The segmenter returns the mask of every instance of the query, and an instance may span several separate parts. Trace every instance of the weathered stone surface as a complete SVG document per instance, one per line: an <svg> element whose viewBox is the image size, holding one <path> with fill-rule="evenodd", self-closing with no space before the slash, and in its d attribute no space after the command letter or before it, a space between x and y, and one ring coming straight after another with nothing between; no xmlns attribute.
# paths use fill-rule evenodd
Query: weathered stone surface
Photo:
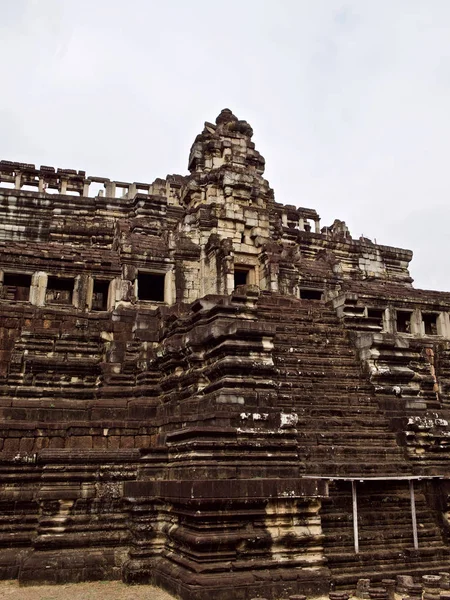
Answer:
<svg viewBox="0 0 450 600"><path fill-rule="evenodd" d="M308 597L327 594L330 586L355 589L359 598L393 596L393 577L399 594L413 596L418 584L406 577L443 572L448 563L450 412L450 294L413 289L408 267L412 252L353 238L343 220L322 229L315 209L278 204L264 175L265 161L252 142L252 127L225 108L213 123L207 122L191 148L187 176L171 175L150 183L114 181L79 171L0 161L0 578L18 578L22 584L120 578L131 583L153 582L188 600ZM409 481L414 483L419 548L414 548ZM359 553L355 553L352 490L357 493ZM439 587L424 580L425 593L433 600ZM441 587L448 590L448 577L441 577ZM377 586L384 579L387 592Z"/></svg>
<svg viewBox="0 0 450 600"><path fill-rule="evenodd" d="M364 599L368 599L369 597L370 579L363 578L359 578L356 585L355 597Z"/></svg>

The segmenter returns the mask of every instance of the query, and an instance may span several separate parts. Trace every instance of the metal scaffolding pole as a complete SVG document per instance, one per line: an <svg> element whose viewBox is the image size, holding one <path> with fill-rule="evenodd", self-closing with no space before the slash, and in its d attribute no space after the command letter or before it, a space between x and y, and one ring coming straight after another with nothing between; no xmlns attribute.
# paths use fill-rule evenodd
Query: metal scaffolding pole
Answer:
<svg viewBox="0 0 450 600"><path fill-rule="evenodd" d="M417 550L418 548L418 539L417 524L416 513L415 502L414 483L412 479L410 479L409 482L410 497L411 505L411 512L413 531L414 548Z"/></svg>
<svg viewBox="0 0 450 600"><path fill-rule="evenodd" d="M359 545L358 522L357 498L356 481L352 479L352 494L353 516L353 521L354 541L354 545L355 553L359 553Z"/></svg>

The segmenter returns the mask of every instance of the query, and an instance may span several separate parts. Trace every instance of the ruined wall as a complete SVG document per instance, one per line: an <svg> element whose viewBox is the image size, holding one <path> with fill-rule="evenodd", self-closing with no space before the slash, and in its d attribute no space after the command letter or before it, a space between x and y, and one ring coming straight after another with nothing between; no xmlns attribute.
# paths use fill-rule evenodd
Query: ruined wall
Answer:
<svg viewBox="0 0 450 600"><path fill-rule="evenodd" d="M301 288L318 290L333 289L340 280L372 278L411 283L407 267L412 255L407 251L377 245L366 239L353 240L342 221L320 230L320 219L315 210L274 203L273 192L264 178L264 160L251 141L252 129L245 121L239 121L229 110L223 110L215 124L207 123L191 148L188 176L171 175L150 184L119 182L97 177L87 177L85 172L3 161L0 165L0 238L3 242L0 276L7 281L0 296L19 299L13 287L31 288L30 295L23 289L20 299L39 306L55 303L71 304L81 310L109 310L123 303L139 303L156 308L160 303L191 302L208 293L229 294L235 287L235 271L245 283L258 285L262 290L277 291L299 297ZM49 276L58 293L47 293ZM18 286L17 276L32 278ZM28 256L26 264L20 258Z"/></svg>

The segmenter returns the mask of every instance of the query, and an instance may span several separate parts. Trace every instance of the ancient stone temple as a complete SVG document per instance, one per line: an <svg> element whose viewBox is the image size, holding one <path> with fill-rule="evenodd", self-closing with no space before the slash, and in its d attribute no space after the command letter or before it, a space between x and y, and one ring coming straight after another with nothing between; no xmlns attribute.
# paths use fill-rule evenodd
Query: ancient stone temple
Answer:
<svg viewBox="0 0 450 600"><path fill-rule="evenodd" d="M78 171L4 161L0 163L0 376L1 401L0 577L17 578L22 584L120 578L129 583L153 582L185 600L248 600L259 595L274 600L294 594L314 595L354 585L360 577L383 578L443 571L449 560L450 392L450 294L414 289L408 270L412 252L352 237L343 220L322 228L316 210L277 203L264 174L264 160L252 143L252 127L224 109L214 123L207 122L191 148L187 176L171 175L150 183L113 181Z"/></svg>

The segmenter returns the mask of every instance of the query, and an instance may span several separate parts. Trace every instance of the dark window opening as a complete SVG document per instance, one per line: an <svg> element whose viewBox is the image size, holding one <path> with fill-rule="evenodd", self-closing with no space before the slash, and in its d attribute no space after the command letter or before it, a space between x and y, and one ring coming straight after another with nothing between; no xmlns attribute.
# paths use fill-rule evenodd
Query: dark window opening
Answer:
<svg viewBox="0 0 450 600"><path fill-rule="evenodd" d="M314 300L321 300L323 294L322 290L306 289L300 289L300 297L301 299Z"/></svg>
<svg viewBox="0 0 450 600"><path fill-rule="evenodd" d="M31 280L31 275L22 274L4 273L3 290L3 297L8 300L17 301L28 301L30 292Z"/></svg>
<svg viewBox="0 0 450 600"><path fill-rule="evenodd" d="M411 333L411 312L407 311L397 311L396 316L396 326L397 332L404 333Z"/></svg>
<svg viewBox="0 0 450 600"><path fill-rule="evenodd" d="M437 316L436 314L428 313L424 313L422 314L422 318L424 325L425 335L437 335Z"/></svg>
<svg viewBox="0 0 450 600"><path fill-rule="evenodd" d="M103 311L107 310L108 298L109 286L109 282L95 279L93 287L92 306L92 310L96 311Z"/></svg>
<svg viewBox="0 0 450 600"><path fill-rule="evenodd" d="M165 274L143 273L138 273L138 299L143 300L160 302L164 302Z"/></svg>
<svg viewBox="0 0 450 600"><path fill-rule="evenodd" d="M380 309L368 308L367 313L367 318L370 319L373 324L378 326L383 329L383 320L384 310Z"/></svg>
<svg viewBox="0 0 450 600"><path fill-rule="evenodd" d="M74 280L71 278L48 277L46 296L46 303L55 304L68 305L72 303Z"/></svg>
<svg viewBox="0 0 450 600"><path fill-rule="evenodd" d="M234 272L234 288L236 288L239 286L243 285L247 285L248 281L248 276L249 272L248 270L240 269L235 269Z"/></svg>

